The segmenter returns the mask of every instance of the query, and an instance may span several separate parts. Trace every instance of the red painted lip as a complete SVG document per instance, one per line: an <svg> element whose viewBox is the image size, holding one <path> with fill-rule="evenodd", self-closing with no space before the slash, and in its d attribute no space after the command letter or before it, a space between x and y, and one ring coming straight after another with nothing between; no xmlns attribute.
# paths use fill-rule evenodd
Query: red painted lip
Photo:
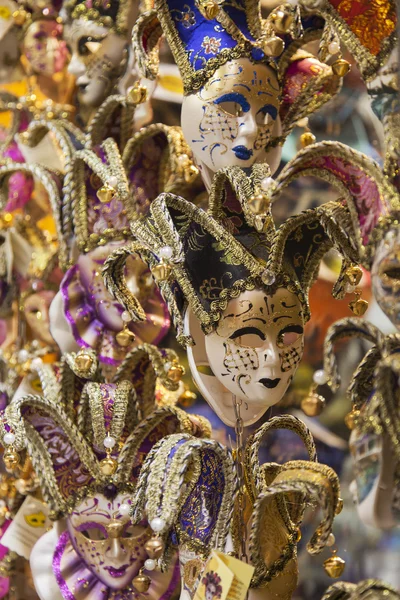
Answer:
<svg viewBox="0 0 400 600"><path fill-rule="evenodd" d="M117 569L113 567L105 567L105 570L109 572L109 573L112 577L117 578L122 577L125 573L129 565L127 564Z"/></svg>

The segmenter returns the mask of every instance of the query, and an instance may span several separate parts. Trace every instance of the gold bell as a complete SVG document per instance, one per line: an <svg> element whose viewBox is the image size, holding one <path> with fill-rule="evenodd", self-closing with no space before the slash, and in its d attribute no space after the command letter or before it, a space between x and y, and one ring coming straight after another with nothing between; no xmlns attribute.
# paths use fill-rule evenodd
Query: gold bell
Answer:
<svg viewBox="0 0 400 600"><path fill-rule="evenodd" d="M115 472L117 468L117 461L110 456L105 457L100 463L100 469L104 475L109 476L113 475Z"/></svg>
<svg viewBox="0 0 400 600"><path fill-rule="evenodd" d="M143 593L147 592L151 584L151 579L140 571L138 575L132 580L132 583L135 588L139 593Z"/></svg>
<svg viewBox="0 0 400 600"><path fill-rule="evenodd" d="M197 395L193 392L190 390L185 390L179 397L178 401L180 405L186 408L191 406L195 403L197 399Z"/></svg>
<svg viewBox="0 0 400 600"><path fill-rule="evenodd" d="M21 8L14 12L12 16L14 21L17 26L22 26L26 21L28 17L28 12Z"/></svg>
<svg viewBox="0 0 400 600"><path fill-rule="evenodd" d="M186 167L184 170L184 178L185 182L189 184L194 182L196 178L197 178L199 174L199 170L194 164L190 164L190 166Z"/></svg>
<svg viewBox="0 0 400 600"><path fill-rule="evenodd" d="M111 201L115 195L116 191L113 188L108 185L103 185L96 193L96 195L100 202L105 204L111 202Z"/></svg>
<svg viewBox="0 0 400 600"><path fill-rule="evenodd" d="M340 577L344 571L345 565L345 561L336 555L336 551L333 551L333 555L329 558L324 561L323 565L325 571L330 577L335 579Z"/></svg>
<svg viewBox="0 0 400 600"><path fill-rule="evenodd" d="M206 19L211 20L215 19L218 14L219 10L219 6L218 2L211 0L199 0L198 4L198 8L201 13Z"/></svg>
<svg viewBox="0 0 400 600"><path fill-rule="evenodd" d="M304 148L313 144L316 142L316 137L311 133L313 132L305 131L300 137L300 139L301 147Z"/></svg>
<svg viewBox="0 0 400 600"><path fill-rule="evenodd" d="M353 408L352 411L347 414L344 418L345 425L346 425L349 430L353 430L356 426L356 422L360 415L360 411Z"/></svg>
<svg viewBox="0 0 400 600"><path fill-rule="evenodd" d="M347 268L345 273L344 276L344 280L348 285L353 286L355 287L359 285L361 281L363 273L362 269L359 266L355 265L351 265L351 266Z"/></svg>
<svg viewBox="0 0 400 600"><path fill-rule="evenodd" d="M367 301L361 298L362 292L359 290L355 290L356 299L352 301L349 303L349 307L353 313L357 316L363 316L367 310L369 305Z"/></svg>
<svg viewBox="0 0 400 600"><path fill-rule="evenodd" d="M164 546L162 540L156 537L151 537L146 543L144 547L150 559L156 559L160 558L163 552Z"/></svg>
<svg viewBox="0 0 400 600"><path fill-rule="evenodd" d="M123 347L127 347L132 344L135 340L135 335L130 331L125 323L124 322L124 326L122 330L116 334L116 340L119 346Z"/></svg>
<svg viewBox="0 0 400 600"><path fill-rule="evenodd" d="M79 352L75 358L75 364L77 369L84 373L88 373L90 370L93 364L93 359L91 355L84 351L83 352Z"/></svg>
<svg viewBox="0 0 400 600"><path fill-rule="evenodd" d="M147 89L144 85L143 87L138 81L128 90L127 95L128 100L135 105L143 103L147 100Z"/></svg>
<svg viewBox="0 0 400 600"><path fill-rule="evenodd" d="M156 281L157 282L165 280L168 280L172 272L172 267L164 262L160 262L159 264L154 267L153 267L151 271L153 276Z"/></svg>
<svg viewBox="0 0 400 600"><path fill-rule="evenodd" d="M270 202L268 197L267 197L262 194L258 194L252 196L248 199L247 204L252 213L258 215L264 213L268 210L270 206Z"/></svg>
<svg viewBox="0 0 400 600"><path fill-rule="evenodd" d="M320 415L325 405L325 400L322 396L317 394L312 388L309 393L306 397L302 399L301 404L301 408L306 416L314 417Z"/></svg>
<svg viewBox="0 0 400 600"><path fill-rule="evenodd" d="M343 78L350 70L351 66L349 62L343 59L338 59L330 66L332 66L332 70L336 76Z"/></svg>
<svg viewBox="0 0 400 600"><path fill-rule="evenodd" d="M12 448L11 448L4 450L3 458L5 466L7 470L8 471L12 471L18 466L20 462L20 458L18 453Z"/></svg>
<svg viewBox="0 0 400 600"><path fill-rule="evenodd" d="M168 371L167 376L173 383L179 383L185 373L185 369L180 365L172 365Z"/></svg>
<svg viewBox="0 0 400 600"><path fill-rule="evenodd" d="M277 33L284 34L288 32L293 22L293 15L289 12L281 10L276 11L278 12L271 14L271 18L273 26Z"/></svg>
<svg viewBox="0 0 400 600"><path fill-rule="evenodd" d="M273 36L266 41L263 45L263 50L266 55L272 57L280 56L284 49L284 43L282 39L276 36Z"/></svg>

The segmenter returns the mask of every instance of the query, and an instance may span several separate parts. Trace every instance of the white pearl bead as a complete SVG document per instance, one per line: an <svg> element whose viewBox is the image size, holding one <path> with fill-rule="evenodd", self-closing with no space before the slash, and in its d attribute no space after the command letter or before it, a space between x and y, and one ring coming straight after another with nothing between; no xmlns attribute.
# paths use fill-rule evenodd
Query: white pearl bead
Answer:
<svg viewBox="0 0 400 600"><path fill-rule="evenodd" d="M261 275L261 278L264 284L267 285L273 285L276 279L274 273L265 269Z"/></svg>
<svg viewBox="0 0 400 600"><path fill-rule="evenodd" d="M19 351L18 356L19 361L23 362L27 361L29 357L29 353L27 350L23 349Z"/></svg>
<svg viewBox="0 0 400 600"><path fill-rule="evenodd" d="M156 561L152 559L147 559L144 564L145 569L151 571L155 569L156 567Z"/></svg>
<svg viewBox="0 0 400 600"><path fill-rule="evenodd" d="M107 435L107 437L105 438L103 443L106 448L112 448L115 446L116 442L116 440L111 436Z"/></svg>
<svg viewBox="0 0 400 600"><path fill-rule="evenodd" d="M3 440L6 445L10 445L14 443L15 441L15 436L13 433L9 432L8 432L4 435Z"/></svg>
<svg viewBox="0 0 400 600"><path fill-rule="evenodd" d="M43 362L41 358L37 357L31 361L31 367L35 369L39 369L43 364Z"/></svg>
<svg viewBox="0 0 400 600"><path fill-rule="evenodd" d="M132 318L129 312L125 310L125 311L122 312L121 317L122 321L127 322L125 323L132 321Z"/></svg>
<svg viewBox="0 0 400 600"><path fill-rule="evenodd" d="M160 532L164 529L165 525L165 521L159 517L155 517L150 523L150 526L153 531L156 532Z"/></svg>
<svg viewBox="0 0 400 600"><path fill-rule="evenodd" d="M336 540L335 541L335 537L333 533L330 533L330 534L326 543L327 546L330 547L334 545Z"/></svg>
<svg viewBox="0 0 400 600"><path fill-rule="evenodd" d="M299 119L296 123L296 125L299 127L304 128L308 126L309 121L308 117L303 117L305 118Z"/></svg>
<svg viewBox="0 0 400 600"><path fill-rule="evenodd" d="M171 363L170 362L166 362L164 365L164 371L167 372L169 371L171 367Z"/></svg>
<svg viewBox="0 0 400 600"><path fill-rule="evenodd" d="M274 181L272 177L266 177L262 179L260 185L262 190L266 192L267 192Z"/></svg>
<svg viewBox="0 0 400 600"><path fill-rule="evenodd" d="M132 507L128 504L125 503L121 504L119 508L119 512L122 516L126 516L129 515L131 508Z"/></svg>
<svg viewBox="0 0 400 600"><path fill-rule="evenodd" d="M340 49L340 47L338 43L334 41L328 45L328 50L331 55L334 55L338 53Z"/></svg>
<svg viewBox="0 0 400 600"><path fill-rule="evenodd" d="M108 179L108 183L110 187L115 188L118 186L118 178L116 176L112 176Z"/></svg>
<svg viewBox="0 0 400 600"><path fill-rule="evenodd" d="M182 166L186 164L188 162L189 158L187 154L183 154L178 157L178 163Z"/></svg>
<svg viewBox="0 0 400 600"><path fill-rule="evenodd" d="M344 288L346 293L350 294L354 292L356 288L356 287L348 283L346 283Z"/></svg>
<svg viewBox="0 0 400 600"><path fill-rule="evenodd" d="M313 381L318 385L323 385L327 383L328 379L328 377L324 370L320 369L320 370L315 371L313 375Z"/></svg>
<svg viewBox="0 0 400 600"><path fill-rule="evenodd" d="M162 259L168 260L172 258L173 254L173 249L169 246L164 246L159 249L158 254L161 260Z"/></svg>

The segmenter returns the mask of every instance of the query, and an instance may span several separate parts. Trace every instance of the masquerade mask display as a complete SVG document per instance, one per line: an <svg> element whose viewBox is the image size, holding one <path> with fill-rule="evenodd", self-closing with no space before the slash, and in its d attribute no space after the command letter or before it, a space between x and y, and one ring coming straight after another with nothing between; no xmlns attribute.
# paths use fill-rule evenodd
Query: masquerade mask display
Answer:
<svg viewBox="0 0 400 600"><path fill-rule="evenodd" d="M162 195L151 204L148 216L131 223L132 232L139 242L126 249L127 254L138 252L149 266L167 303L180 340L188 349L189 364L194 378L202 393L221 419L231 426L235 421L232 393L242 401L242 416L246 424L254 422L271 406L282 398L301 359L304 322L309 318L307 292L323 254L333 245L329 234L337 227L333 216L338 206L332 203L288 221L275 233L268 201L263 214L255 214L254 209L262 204L264 196L258 192L269 170L255 167L249 178L240 169L231 168L215 178L208 212L204 212L181 198L168 194ZM127 257L120 254L114 261L110 258L105 271L109 289L128 307L134 305L122 276L122 266ZM132 317L138 321L139 313L132 309Z"/></svg>

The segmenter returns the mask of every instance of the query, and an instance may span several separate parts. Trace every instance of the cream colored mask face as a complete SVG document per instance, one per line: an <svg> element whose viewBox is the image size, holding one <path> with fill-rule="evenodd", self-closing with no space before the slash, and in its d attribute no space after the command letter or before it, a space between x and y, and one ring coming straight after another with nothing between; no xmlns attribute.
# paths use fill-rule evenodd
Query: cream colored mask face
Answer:
<svg viewBox="0 0 400 600"><path fill-rule="evenodd" d="M372 284L374 295L380 307L396 327L400 329L400 231L393 229L388 232L385 237L380 243L377 249L371 271Z"/></svg>
<svg viewBox="0 0 400 600"><path fill-rule="evenodd" d="M49 308L51 303L55 296L55 292L50 290L45 290L35 293L34 293L27 297L24 303L24 316L27 324L31 330L34 339L38 339L47 345L54 346L55 342L50 332Z"/></svg>
<svg viewBox="0 0 400 600"><path fill-rule="evenodd" d="M75 76L79 100L82 105L89 107L98 107L112 90L122 72L122 68L127 45L126 40L108 29L93 22L82 19L78 19L65 26L65 37L71 56L68 71Z"/></svg>
<svg viewBox="0 0 400 600"><path fill-rule="evenodd" d="M184 97L182 107L181 124L185 138L192 149L195 158L200 167L204 164L209 169L214 172L222 168L230 166L250 167L257 162L267 162L271 167L271 171L275 170L280 157L280 149L275 149L267 155L265 148L271 138L280 134L280 123L279 112L281 91L275 72L265 64L253 64L247 57L230 61L218 69L204 87L197 93Z"/></svg>
<svg viewBox="0 0 400 600"><path fill-rule="evenodd" d="M75 550L84 561L89 569L106 585L113 590L119 590L127 586L138 573L148 556L144 546L151 534L149 528L131 524L129 516L122 516L117 512L121 504L130 504L130 498L125 494L119 494L113 501L98 493L95 497L85 499L72 513L67 520L67 526Z"/></svg>
<svg viewBox="0 0 400 600"><path fill-rule="evenodd" d="M187 322L196 345L188 350L188 357L193 376L202 394L224 423L231 425L235 424L234 396L241 402L241 415L246 425L253 423L259 419L269 407L280 401L287 389L302 358L304 337L302 307L296 295L284 288L279 288L273 296L269 296L261 289L243 292L237 299L230 300L215 332L204 337L194 317L189 315Z"/></svg>

